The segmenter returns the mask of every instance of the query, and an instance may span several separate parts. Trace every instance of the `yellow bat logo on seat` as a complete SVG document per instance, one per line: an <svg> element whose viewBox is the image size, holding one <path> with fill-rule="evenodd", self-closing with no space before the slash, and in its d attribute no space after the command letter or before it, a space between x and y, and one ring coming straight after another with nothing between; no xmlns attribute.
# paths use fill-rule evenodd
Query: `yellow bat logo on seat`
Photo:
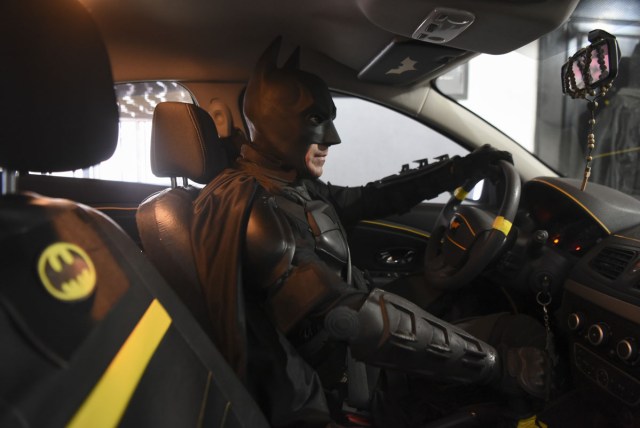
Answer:
<svg viewBox="0 0 640 428"><path fill-rule="evenodd" d="M93 262L84 250L77 245L65 242L58 242L48 246L41 254L38 261L38 274L46 290L55 298L65 301L71 301L83 299L89 296L94 290L97 276Z"/></svg>

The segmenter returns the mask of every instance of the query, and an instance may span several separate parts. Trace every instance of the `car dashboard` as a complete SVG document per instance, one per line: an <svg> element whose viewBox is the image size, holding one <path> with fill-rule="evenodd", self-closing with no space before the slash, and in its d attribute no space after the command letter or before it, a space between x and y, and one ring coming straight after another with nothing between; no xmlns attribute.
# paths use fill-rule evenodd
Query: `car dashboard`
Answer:
<svg viewBox="0 0 640 428"><path fill-rule="evenodd" d="M548 180L537 179L544 187L534 190L528 189L528 211L532 220L536 226L536 230L545 230L548 234L547 246L561 253L579 257L585 254L607 235L600 222L576 199Z"/></svg>
<svg viewBox="0 0 640 428"><path fill-rule="evenodd" d="M523 191L522 206L531 225L528 229L545 230L549 237L543 245L547 250L543 265L551 265L559 259L565 259L567 267L558 294L562 302L556 312L556 327L562 337L569 359L570 375L577 390L599 406L609 406L634 417L640 411L636 408L640 403L640 201L620 192L600 185L589 183L585 192L579 191L580 183L576 180L557 178L539 178L527 183Z"/></svg>
<svg viewBox="0 0 640 428"><path fill-rule="evenodd" d="M589 381L627 405L634 406L640 404L640 371L638 342L640 338L640 227L635 227L604 239L578 262L566 281L562 308L559 313L559 319L564 321L571 349L572 364L576 370L577 378Z"/></svg>

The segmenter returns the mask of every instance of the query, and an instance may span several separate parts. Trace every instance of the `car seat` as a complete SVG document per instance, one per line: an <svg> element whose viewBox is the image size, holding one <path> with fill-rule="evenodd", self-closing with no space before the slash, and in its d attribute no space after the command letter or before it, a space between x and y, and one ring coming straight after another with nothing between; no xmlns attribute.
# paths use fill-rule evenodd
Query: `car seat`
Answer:
<svg viewBox="0 0 640 428"><path fill-rule="evenodd" d="M143 248L148 257L199 321L207 333L211 335L211 322L208 317L192 253L191 232L192 206L201 189L188 184L188 179L204 185L230 164L223 142L219 139L213 119L207 112L196 105L176 102L162 102L157 105L153 117L151 144L151 165L153 173L159 177L171 178L171 187L151 195L141 203L136 214L136 220ZM178 186L178 177L183 179L182 186Z"/></svg>
<svg viewBox="0 0 640 428"><path fill-rule="evenodd" d="M2 189L0 200L0 378L0 427L10 427L196 426L267 427L264 416L197 322L136 245L114 222L94 209L66 200L49 198L33 193L17 193L19 172L48 172L86 168L111 156L115 148L118 129L118 114L108 56L98 31L88 12L74 0L22 0L0 2L2 62L0 76L6 84L1 105L0 154Z"/></svg>

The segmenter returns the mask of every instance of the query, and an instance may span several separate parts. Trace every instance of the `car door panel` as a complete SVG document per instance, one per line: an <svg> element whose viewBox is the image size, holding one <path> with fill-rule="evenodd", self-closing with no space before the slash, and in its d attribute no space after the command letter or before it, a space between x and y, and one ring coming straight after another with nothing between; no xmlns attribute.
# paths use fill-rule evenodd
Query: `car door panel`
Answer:
<svg viewBox="0 0 640 428"><path fill-rule="evenodd" d="M349 234L349 240L351 251L352 263L359 268L366 271L375 286L382 286L386 283L400 277L420 272L423 267L424 252L436 217L442 208L442 204L422 203L408 213L401 215L396 215L378 220L366 220L359 223Z"/></svg>

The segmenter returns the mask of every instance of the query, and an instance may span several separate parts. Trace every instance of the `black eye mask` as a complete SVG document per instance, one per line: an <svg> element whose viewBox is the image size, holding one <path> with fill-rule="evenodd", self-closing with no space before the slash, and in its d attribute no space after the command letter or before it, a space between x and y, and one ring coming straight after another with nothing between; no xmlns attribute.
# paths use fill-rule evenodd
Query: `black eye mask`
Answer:
<svg viewBox="0 0 640 428"><path fill-rule="evenodd" d="M277 163L284 169L295 169L301 172L305 170L304 156L310 144L317 144L333 145L341 142L333 123L336 110L326 83L315 75L299 70L299 48L294 52L282 68L278 68L277 60L282 38L277 38L267 49L259 60L247 86L244 101L244 113L250 129L252 145L255 149Z"/></svg>

